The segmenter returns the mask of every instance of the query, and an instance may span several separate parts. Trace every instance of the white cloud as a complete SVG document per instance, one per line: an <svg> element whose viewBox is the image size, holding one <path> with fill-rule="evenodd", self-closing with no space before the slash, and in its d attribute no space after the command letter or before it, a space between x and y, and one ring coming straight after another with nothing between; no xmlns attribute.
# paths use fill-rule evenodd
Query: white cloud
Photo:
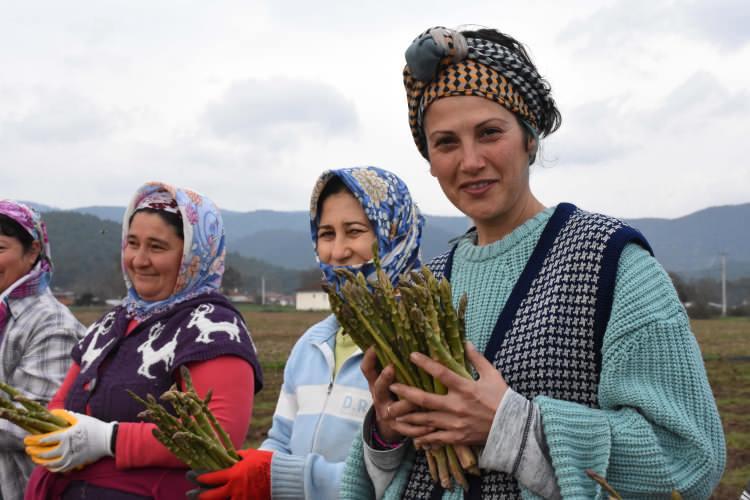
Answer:
<svg viewBox="0 0 750 500"><path fill-rule="evenodd" d="M0 97L0 162L3 195L64 207L87 205L123 205L143 181L157 179L196 188L231 210L305 209L314 179L326 168L372 164L392 170L405 179L426 213L455 214L410 140L401 77L404 50L411 39L428 26L478 23L498 27L526 43L541 73L549 79L563 116L563 127L545 142L544 166L536 167L532 184L546 204L566 199L589 209L630 217L680 215L711 205L747 201L748 165L741 148L750 125L747 112L750 76L747 72L750 3L745 0L626 0L504 3L486 0L460 4L447 1L323 2L244 0L168 0L146 3L117 0L101 4L72 0L65 2L8 3L0 19L0 43L13 50L0 51L0 67L4 68Z"/></svg>
<svg viewBox="0 0 750 500"><path fill-rule="evenodd" d="M347 135L357 131L358 121L354 105L333 86L314 82L297 81L282 77L268 80L249 80L233 84L219 100L208 107L203 117L212 132L218 137L240 142L250 142L259 140L270 141L274 147L294 144L306 134L325 136Z"/></svg>
<svg viewBox="0 0 750 500"><path fill-rule="evenodd" d="M119 120L117 113L107 112L101 109L90 99L69 90L52 90L44 88L37 88L30 92L16 93L13 99L2 99L5 103L0 114L0 140L4 143L24 143L73 142L99 140L109 135L116 127Z"/></svg>
<svg viewBox="0 0 750 500"><path fill-rule="evenodd" d="M710 2L694 1L686 4L681 16L685 27L693 30L709 42L717 44L720 48L734 50L746 45L750 40L750 3L745 0L717 0Z"/></svg>
<svg viewBox="0 0 750 500"><path fill-rule="evenodd" d="M564 126L559 132L552 135L543 146L542 162L549 161L565 164L601 164L627 154L633 145L633 138L626 132L631 128L626 109L627 102L625 98L595 101L583 104L572 109L563 118Z"/></svg>
<svg viewBox="0 0 750 500"><path fill-rule="evenodd" d="M572 22L561 31L559 38L564 41L577 40L585 42L590 49L596 48L606 51L630 47L648 48L652 44L658 44L660 36L671 35L694 39L698 38L724 49L737 49L750 42L750 3L744 0L716 0L712 1L686 0L617 0L589 15L585 15Z"/></svg>
<svg viewBox="0 0 750 500"><path fill-rule="evenodd" d="M693 74L663 95L656 102L638 103L633 94L624 94L619 97L587 102L566 112L564 116L564 127L548 139L543 157L565 165L606 165L609 161L626 159L630 155L654 142L690 134L705 135L705 128L728 128L726 121L733 117L744 118L750 108L750 93L746 90L730 91L714 76L702 70ZM692 145L709 149L713 146L698 139L692 139Z"/></svg>
<svg viewBox="0 0 750 500"><path fill-rule="evenodd" d="M665 96L658 107L646 115L648 122L653 124L655 130L666 128L675 131L693 131L698 130L707 123L716 122L733 115L745 115L750 108L750 92L745 89L733 92L725 87L712 75L706 72L701 71L695 73Z"/></svg>

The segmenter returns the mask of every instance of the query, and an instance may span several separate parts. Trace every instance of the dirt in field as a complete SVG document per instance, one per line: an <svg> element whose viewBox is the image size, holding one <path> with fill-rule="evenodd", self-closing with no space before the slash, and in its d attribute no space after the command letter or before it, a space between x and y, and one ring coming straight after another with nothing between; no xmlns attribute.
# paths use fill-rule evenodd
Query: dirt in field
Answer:
<svg viewBox="0 0 750 500"><path fill-rule="evenodd" d="M245 318L259 353L264 377L264 388L260 393L256 394L252 420L246 439L246 445L256 447L264 440L271 425L273 414L283 380L283 371L285 362L293 345L309 327L324 318L328 314L317 312L298 312L244 312Z"/></svg>

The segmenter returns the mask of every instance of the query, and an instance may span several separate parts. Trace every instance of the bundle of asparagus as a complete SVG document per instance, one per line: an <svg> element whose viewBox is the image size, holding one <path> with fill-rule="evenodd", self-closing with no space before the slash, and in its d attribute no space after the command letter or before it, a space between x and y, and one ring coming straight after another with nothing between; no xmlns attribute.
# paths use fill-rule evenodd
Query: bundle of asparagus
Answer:
<svg viewBox="0 0 750 500"><path fill-rule="evenodd" d="M0 383L0 390L8 394L10 400L0 396L0 417L5 419L22 428L31 434L42 434L57 431L71 426L67 421L49 412L44 405L25 397L16 389L4 383ZM14 405L11 400L20 403L21 406Z"/></svg>
<svg viewBox="0 0 750 500"><path fill-rule="evenodd" d="M186 391L179 391L175 385L159 397L170 404L175 412L171 413L153 397L150 393L145 400L130 391L129 395L145 406L146 410L140 413L138 417L154 422L157 427L153 432L154 436L178 458L193 470L206 472L220 470L231 466L240 459L228 435L208 408L211 397L211 390L203 400L197 395L188 369L182 365L180 372Z"/></svg>
<svg viewBox="0 0 750 500"><path fill-rule="evenodd" d="M463 377L472 379L464 352L465 331L464 320L467 303L466 295L461 298L457 311L453 306L451 288L447 280L438 280L426 266L401 278L398 287L394 288L390 280L381 267L376 244L374 250L377 281L368 282L361 273L356 274L344 269L336 271L346 279L338 290L333 286L324 284L333 311L342 326L360 348L365 350L373 345L381 366L394 365L396 381L433 393L445 394L447 389L438 381L408 361L411 352L422 352ZM469 489L463 471L478 475L477 459L473 450L467 446L447 446L443 448L427 450L426 456L433 481L439 481L444 488L451 488L453 479L464 488Z"/></svg>

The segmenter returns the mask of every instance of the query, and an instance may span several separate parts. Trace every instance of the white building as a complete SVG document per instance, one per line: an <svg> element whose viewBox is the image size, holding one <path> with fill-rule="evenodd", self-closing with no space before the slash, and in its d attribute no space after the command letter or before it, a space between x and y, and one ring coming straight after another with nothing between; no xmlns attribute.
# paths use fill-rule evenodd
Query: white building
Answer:
<svg viewBox="0 0 750 500"><path fill-rule="evenodd" d="M240 294L233 294L225 296L232 302L235 303L253 303L254 301L252 297L246 295Z"/></svg>
<svg viewBox="0 0 750 500"><path fill-rule="evenodd" d="M330 307L328 297L326 293L320 290L301 290L296 293L296 310L330 310Z"/></svg>

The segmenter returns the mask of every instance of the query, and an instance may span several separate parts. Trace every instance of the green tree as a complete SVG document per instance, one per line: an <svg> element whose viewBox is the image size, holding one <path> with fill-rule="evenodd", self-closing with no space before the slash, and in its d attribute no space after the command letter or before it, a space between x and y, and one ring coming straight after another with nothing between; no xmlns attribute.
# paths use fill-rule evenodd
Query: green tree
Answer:
<svg viewBox="0 0 750 500"><path fill-rule="evenodd" d="M241 273L236 269L229 264L225 269L223 276L222 283L222 288L226 293L230 293L239 291L243 289L243 281L244 279Z"/></svg>

